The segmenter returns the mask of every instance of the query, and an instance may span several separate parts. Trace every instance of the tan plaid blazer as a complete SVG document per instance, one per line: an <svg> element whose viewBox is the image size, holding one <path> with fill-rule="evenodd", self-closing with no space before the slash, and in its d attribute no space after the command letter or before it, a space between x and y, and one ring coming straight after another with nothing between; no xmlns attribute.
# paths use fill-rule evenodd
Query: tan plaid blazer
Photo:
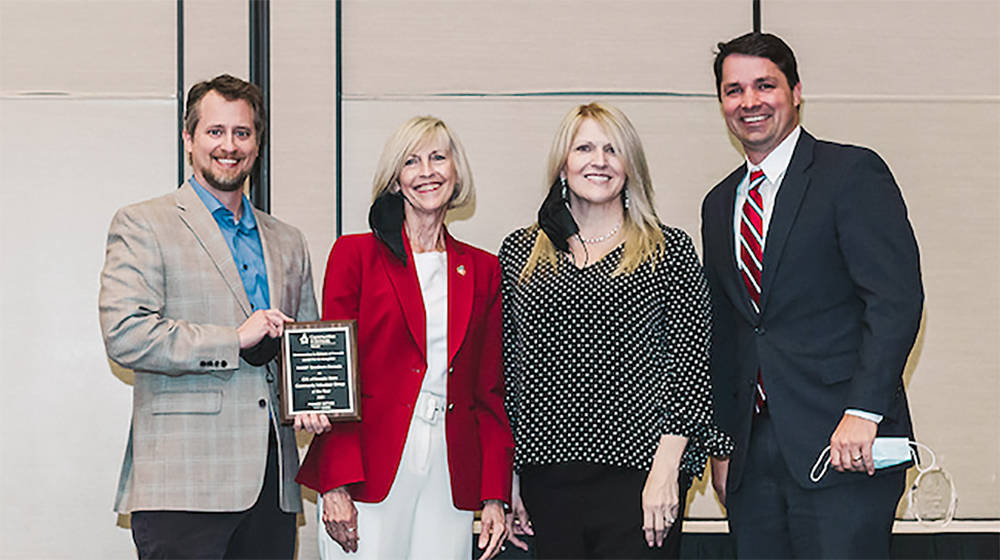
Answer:
<svg viewBox="0 0 1000 560"><path fill-rule="evenodd" d="M299 460L292 428L278 425L277 382L268 383L269 371L276 373L275 362L257 368L241 360L236 329L252 311L233 258L213 217L190 185L186 184L170 194L123 208L116 213L109 231L99 299L100 324L109 358L135 371L131 425L114 510L123 513L139 510L238 511L252 507L262 487L267 452L269 423L275 426L280 448L280 503L283 511L301 512L300 490L294 480ZM272 306L298 320L315 320L318 316L306 242L300 231L254 209L262 243Z"/></svg>

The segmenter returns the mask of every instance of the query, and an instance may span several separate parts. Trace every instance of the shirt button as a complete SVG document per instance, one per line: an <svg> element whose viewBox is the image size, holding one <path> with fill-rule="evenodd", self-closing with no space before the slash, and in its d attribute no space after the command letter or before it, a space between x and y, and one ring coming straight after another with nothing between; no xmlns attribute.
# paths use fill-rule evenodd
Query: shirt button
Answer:
<svg viewBox="0 0 1000 560"><path fill-rule="evenodd" d="M247 270L248 268L248 267L245 263L243 266L243 270Z"/></svg>
<svg viewBox="0 0 1000 560"><path fill-rule="evenodd" d="M450 403L448 403L447 408L448 411L452 411L454 408L454 403L452 402Z"/></svg>
<svg viewBox="0 0 1000 560"><path fill-rule="evenodd" d="M258 402L259 407L262 408L266 407L266 400L262 398Z"/></svg>

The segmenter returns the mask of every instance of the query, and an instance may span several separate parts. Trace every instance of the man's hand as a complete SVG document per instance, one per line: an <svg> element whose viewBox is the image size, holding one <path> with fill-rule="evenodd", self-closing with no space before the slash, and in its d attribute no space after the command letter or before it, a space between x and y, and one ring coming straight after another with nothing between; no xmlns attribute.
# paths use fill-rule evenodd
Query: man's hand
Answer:
<svg viewBox="0 0 1000 560"><path fill-rule="evenodd" d="M874 475L875 471L872 453L872 446L877 433L878 423L850 414L845 413L830 439L830 464L838 471L867 472L869 476Z"/></svg>
<svg viewBox="0 0 1000 560"><path fill-rule="evenodd" d="M285 322L295 321L277 309L256 310L237 330L241 350L253 347L266 336L276 338L281 336Z"/></svg>
<svg viewBox="0 0 1000 560"><path fill-rule="evenodd" d="M487 500L481 512L481 528L477 545L483 552L478 560L489 560L499 553L507 532L504 516L503 506L499 500Z"/></svg>
<svg viewBox="0 0 1000 560"><path fill-rule="evenodd" d="M322 495L323 505L322 521L328 534L348 553L357 551L359 538L357 523L357 510L350 495L343 485L326 492Z"/></svg>
<svg viewBox="0 0 1000 560"><path fill-rule="evenodd" d="M712 485L721 504L726 507L726 486L728 475L730 457L721 458L711 457L710 461L711 467L711 479Z"/></svg>
<svg viewBox="0 0 1000 560"><path fill-rule="evenodd" d="M316 435L324 433L332 429L332 424L326 414L319 414L309 413L294 416L294 429L298 431L305 431Z"/></svg>

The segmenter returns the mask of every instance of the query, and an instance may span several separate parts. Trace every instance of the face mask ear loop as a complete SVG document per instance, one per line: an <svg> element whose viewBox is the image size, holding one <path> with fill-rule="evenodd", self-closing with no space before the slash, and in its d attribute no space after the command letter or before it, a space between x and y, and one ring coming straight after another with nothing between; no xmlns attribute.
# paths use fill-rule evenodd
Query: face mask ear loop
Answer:
<svg viewBox="0 0 1000 560"><path fill-rule="evenodd" d="M823 462L823 458L829 454L830 450L830 446L827 446L819 455L810 473L810 480L817 484L827 472L830 462L829 456L826 460L822 467L822 471L816 476L816 471Z"/></svg>
<svg viewBox="0 0 1000 560"><path fill-rule="evenodd" d="M927 472L936 468L936 456L932 450L927 446L919 442L913 440L909 441L911 456L914 460L914 464L920 474ZM927 468L922 468L913 447L916 447L930 456L931 460L931 464Z"/></svg>

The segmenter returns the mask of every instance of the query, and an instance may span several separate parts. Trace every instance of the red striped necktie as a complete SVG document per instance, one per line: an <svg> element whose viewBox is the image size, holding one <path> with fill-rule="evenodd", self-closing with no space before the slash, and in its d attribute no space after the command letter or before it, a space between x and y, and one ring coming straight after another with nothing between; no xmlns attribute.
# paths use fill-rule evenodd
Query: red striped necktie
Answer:
<svg viewBox="0 0 1000 560"><path fill-rule="evenodd" d="M742 278L748 293L751 305L756 313L760 312L759 308L761 289L761 274L763 262L763 200L759 189L765 178L763 171L754 169L749 176L749 190L743 206L740 228L740 270ZM760 412L766 400L761 374L758 369L755 396L755 414Z"/></svg>

